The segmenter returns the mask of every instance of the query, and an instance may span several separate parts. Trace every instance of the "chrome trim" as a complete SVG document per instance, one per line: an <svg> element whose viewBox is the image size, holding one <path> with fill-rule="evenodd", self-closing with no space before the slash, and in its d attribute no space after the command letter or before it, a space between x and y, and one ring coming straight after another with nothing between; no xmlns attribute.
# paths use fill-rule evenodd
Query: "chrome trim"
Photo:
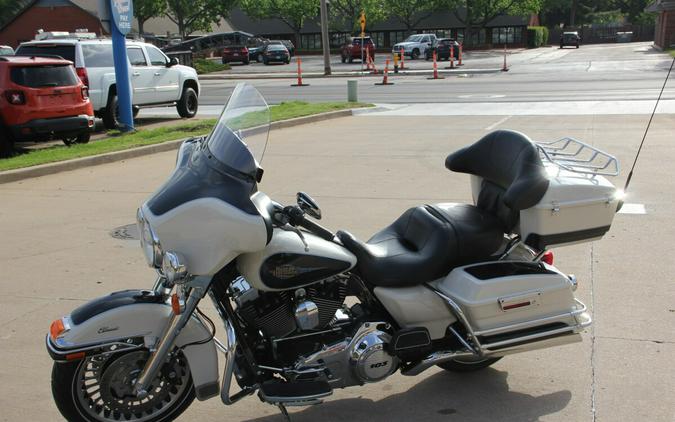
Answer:
<svg viewBox="0 0 675 422"><path fill-rule="evenodd" d="M587 311L587 307L582 302L575 298L575 302L577 306L576 310L556 315L509 325L480 331L476 331L473 333L477 336L487 336L534 327L558 320L564 318L574 318L576 322L576 316L581 314Z"/></svg>
<svg viewBox="0 0 675 422"><path fill-rule="evenodd" d="M413 376L418 375L427 369L438 364L462 357L476 357L476 353L461 351L460 352L454 351L439 351L431 354L414 366L410 368L401 371L401 374L407 376Z"/></svg>
<svg viewBox="0 0 675 422"><path fill-rule="evenodd" d="M468 333L468 338L474 345L469 349L479 356L483 356L483 352L482 347L471 325L460 307L455 303L453 299L446 295L436 288L428 283L425 284L448 304L451 310L451 311L464 326Z"/></svg>
<svg viewBox="0 0 675 422"><path fill-rule="evenodd" d="M227 345L220 345L224 348L225 360L225 366L223 378L221 385L221 400L226 405L232 405L238 400L229 395L229 392L233 375L235 362L235 355L237 344L237 340L235 331L228 318L223 318L227 339ZM244 397L243 395L238 398Z"/></svg>
<svg viewBox="0 0 675 422"><path fill-rule="evenodd" d="M173 284L181 284L187 279L188 273L185 263L185 259L180 253L172 251L168 251L164 253L161 266L162 272L168 283Z"/></svg>
<svg viewBox="0 0 675 422"><path fill-rule="evenodd" d="M103 348L108 348L111 350L103 351L97 355L105 355L142 348L144 344L141 339L140 344L134 343L131 337L127 341L117 340L109 342L99 343L73 348L61 348L51 340L49 333L46 337L47 346L48 350L52 356L62 356L65 358L66 355L83 352L87 352L93 350ZM133 342L129 342L130 339Z"/></svg>
<svg viewBox="0 0 675 422"><path fill-rule="evenodd" d="M303 406L321 404L322 402L321 398L323 398L332 395L332 390L327 392L309 396L286 397L266 396L261 388L259 392L260 399L264 402L271 404L282 404L286 406Z"/></svg>
<svg viewBox="0 0 675 422"><path fill-rule="evenodd" d="M539 142L535 144L543 157L548 161L567 171L583 174L614 176L618 176L620 169L618 159L614 156L603 151L591 145L570 137L566 137L556 141L548 142Z"/></svg>
<svg viewBox="0 0 675 422"><path fill-rule="evenodd" d="M568 326L560 328L539 333L524 336L483 345L486 353L491 351L490 349L498 348L524 342L528 342L544 337L556 336L557 335L567 333L573 334L576 330L576 326ZM500 352L498 350L493 352Z"/></svg>

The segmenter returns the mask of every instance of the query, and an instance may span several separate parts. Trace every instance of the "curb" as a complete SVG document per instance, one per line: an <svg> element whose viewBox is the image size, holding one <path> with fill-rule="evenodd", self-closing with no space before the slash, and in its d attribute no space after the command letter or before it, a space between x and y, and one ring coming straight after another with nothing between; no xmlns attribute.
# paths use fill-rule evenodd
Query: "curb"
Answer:
<svg viewBox="0 0 675 422"><path fill-rule="evenodd" d="M274 74L258 74L253 73L249 74L212 74L200 75L199 81L230 80L250 80L273 79L297 79L297 74L284 73ZM303 72L302 79L339 78L364 77L381 77L381 73L375 74L357 71L352 73L334 73L328 76L318 73L309 73ZM477 69L466 69L458 68L453 70L447 69L439 69L438 72L448 74L479 74L498 73L502 70L497 68ZM397 73L390 71L390 76L414 76L429 75L433 73L433 70L421 69L419 70L404 70Z"/></svg>
<svg viewBox="0 0 675 422"><path fill-rule="evenodd" d="M178 149L185 139L179 139L158 144L145 146L93 156L46 164L30 167L0 172L0 184L2 184L79 169L104 164L116 162L134 158ZM353 110L363 110L364 108L340 110L273 122L270 125L270 129L279 129L354 115Z"/></svg>

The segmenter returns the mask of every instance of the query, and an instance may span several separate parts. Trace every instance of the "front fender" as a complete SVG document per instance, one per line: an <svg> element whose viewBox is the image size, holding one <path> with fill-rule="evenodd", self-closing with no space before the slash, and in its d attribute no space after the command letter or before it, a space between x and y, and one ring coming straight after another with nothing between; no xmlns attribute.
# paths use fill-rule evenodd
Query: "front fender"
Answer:
<svg viewBox="0 0 675 422"><path fill-rule="evenodd" d="M68 316L63 318L65 331L54 340L48 336L47 347L52 358L57 361L65 361L85 355L143 347L146 343L154 343L158 337L162 335L172 314L172 308L160 297L151 292L136 290L130 290L116 293L92 301L75 310ZM218 360L214 340L205 343L187 346L183 351L189 366L198 399L203 400L219 394L218 375ZM181 331L176 341L176 346L182 346L189 343L202 341L210 337L211 333L196 317L192 317Z"/></svg>

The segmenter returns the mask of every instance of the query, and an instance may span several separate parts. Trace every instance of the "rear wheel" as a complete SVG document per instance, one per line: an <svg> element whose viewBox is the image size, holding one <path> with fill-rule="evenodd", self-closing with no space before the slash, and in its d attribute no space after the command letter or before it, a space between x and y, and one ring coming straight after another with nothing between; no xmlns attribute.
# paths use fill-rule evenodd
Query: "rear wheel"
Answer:
<svg viewBox="0 0 675 422"><path fill-rule="evenodd" d="M125 421L148 422L163 422L173 420L186 410L195 398L194 388L188 364L182 353L165 363L151 384L148 396L140 400L133 392L133 384L147 361L148 353L145 349L122 354L93 356L76 362L55 363L52 372L52 392L57 407L66 420L80 422L112 422Z"/></svg>
<svg viewBox="0 0 675 422"><path fill-rule="evenodd" d="M347 59L347 58L344 54L342 55L341 56L341 61L342 63L346 63Z"/></svg>
<svg viewBox="0 0 675 422"><path fill-rule="evenodd" d="M118 99L116 95L111 95L108 101L106 108L103 113L102 116L103 123L105 128L109 130L116 129L120 126L118 104Z"/></svg>
<svg viewBox="0 0 675 422"><path fill-rule="evenodd" d="M184 87L181 97L177 104L177 110L179 115L184 118L190 118L194 117L197 113L198 109L198 98L197 94L193 88L188 87Z"/></svg>
<svg viewBox="0 0 675 422"><path fill-rule="evenodd" d="M479 370L484 369L490 366L501 359L501 357L494 358L470 359L456 359L446 362L438 364L438 366L445 370L452 372L471 372Z"/></svg>

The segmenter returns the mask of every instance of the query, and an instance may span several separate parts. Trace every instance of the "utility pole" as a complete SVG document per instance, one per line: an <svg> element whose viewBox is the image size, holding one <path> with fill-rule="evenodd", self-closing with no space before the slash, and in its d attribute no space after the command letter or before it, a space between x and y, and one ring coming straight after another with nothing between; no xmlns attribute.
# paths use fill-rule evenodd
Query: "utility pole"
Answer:
<svg viewBox="0 0 675 422"><path fill-rule="evenodd" d="M327 4L327 0L320 0L320 10L321 32L322 45L323 49L324 63L324 75L331 75L330 56L330 48L328 32L328 17Z"/></svg>

